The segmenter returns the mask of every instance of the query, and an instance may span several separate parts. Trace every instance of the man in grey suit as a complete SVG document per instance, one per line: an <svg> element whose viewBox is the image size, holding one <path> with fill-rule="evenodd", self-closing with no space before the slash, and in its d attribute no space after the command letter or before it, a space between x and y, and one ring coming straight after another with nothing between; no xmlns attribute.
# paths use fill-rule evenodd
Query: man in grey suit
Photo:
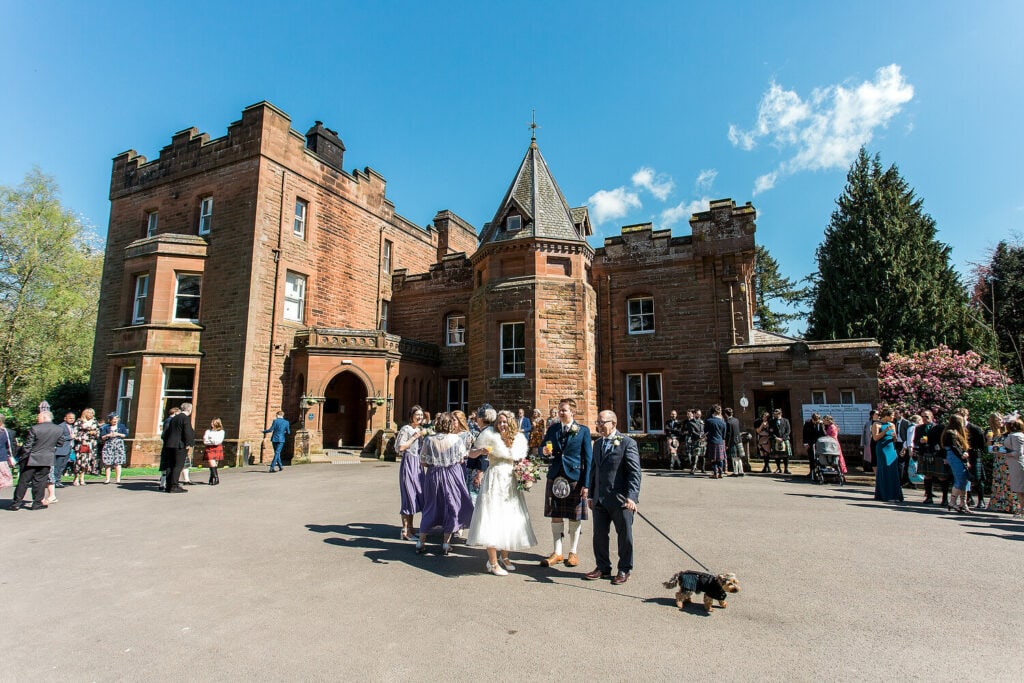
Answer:
<svg viewBox="0 0 1024 683"><path fill-rule="evenodd" d="M591 497L588 503L594 514L593 546L597 567L584 576L589 580L611 578L612 585L621 585L627 582L633 567L633 547L632 524L637 505L641 480L641 469L637 444L632 438L617 431L617 417L613 411L600 411L596 425L600 437L594 445L589 489ZM618 559L617 574L612 578L609 551L610 524L615 526L618 545Z"/></svg>
<svg viewBox="0 0 1024 683"><path fill-rule="evenodd" d="M52 422L52 412L43 411L38 414L37 423L29 430L24 446L24 459L21 466L19 482L15 490L10 510L20 510L27 489L31 486L33 494L33 503L30 509L35 510L47 509L44 500L49 472L54 463L55 450L61 447L67 439L67 432L60 426Z"/></svg>

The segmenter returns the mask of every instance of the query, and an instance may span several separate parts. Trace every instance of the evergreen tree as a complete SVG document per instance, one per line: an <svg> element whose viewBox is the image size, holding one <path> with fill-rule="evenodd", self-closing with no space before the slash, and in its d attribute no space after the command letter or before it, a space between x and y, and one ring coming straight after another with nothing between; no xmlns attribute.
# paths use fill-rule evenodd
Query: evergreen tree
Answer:
<svg viewBox="0 0 1024 683"><path fill-rule="evenodd" d="M61 205L55 180L36 169L27 174L21 186L14 188L0 186L0 405L9 406L20 423L34 414L36 404L62 383L87 381L90 370L103 255L97 239L75 215Z"/></svg>
<svg viewBox="0 0 1024 683"><path fill-rule="evenodd" d="M1001 241L993 251L989 262L977 269L977 280L974 292L974 303L979 315L989 329L994 330L999 361L1016 381L1024 381L1024 244Z"/></svg>
<svg viewBox="0 0 1024 683"><path fill-rule="evenodd" d="M982 333L969 311L966 291L949 262L950 247L937 241L935 221L922 210L922 204L894 165L883 171L878 154L871 158L862 147L848 174L847 183L825 231L824 240L817 250L818 270L813 276L812 304L807 335L808 339L876 338L884 353L928 350L943 344L958 350L967 350Z"/></svg>
<svg viewBox="0 0 1024 683"><path fill-rule="evenodd" d="M771 309L772 302L779 302L791 306L797 304L806 297L808 290L796 287L795 281L781 275L778 263L763 245L757 245L753 284L755 300L755 313L756 327L767 332L786 333L790 322L804 317L804 314L798 312L788 313Z"/></svg>

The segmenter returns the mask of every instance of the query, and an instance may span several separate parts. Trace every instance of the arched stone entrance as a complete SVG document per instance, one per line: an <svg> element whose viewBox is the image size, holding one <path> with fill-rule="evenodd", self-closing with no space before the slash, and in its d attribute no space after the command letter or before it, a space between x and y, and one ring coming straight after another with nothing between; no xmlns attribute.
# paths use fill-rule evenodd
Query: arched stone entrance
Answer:
<svg viewBox="0 0 1024 683"><path fill-rule="evenodd" d="M324 449L334 449L340 446L356 448L361 448L365 444L367 420L367 388L363 381L353 372L346 371L338 374L330 382L325 390L322 420L323 444Z"/></svg>

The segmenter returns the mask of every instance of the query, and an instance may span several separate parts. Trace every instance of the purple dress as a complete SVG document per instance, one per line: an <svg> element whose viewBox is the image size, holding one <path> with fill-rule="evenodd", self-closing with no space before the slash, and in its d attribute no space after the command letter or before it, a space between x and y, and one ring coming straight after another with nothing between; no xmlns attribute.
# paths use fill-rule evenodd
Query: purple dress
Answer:
<svg viewBox="0 0 1024 683"><path fill-rule="evenodd" d="M420 456L421 462L428 467L423 483L421 532L438 532L449 534L463 528L469 528L473 514L473 503L466 486L462 462L467 453L462 437L452 434L440 434L427 437L423 440Z"/></svg>
<svg viewBox="0 0 1024 683"><path fill-rule="evenodd" d="M422 510L422 497L423 475L421 470L419 453L422 441L417 435L417 429L407 424L399 432L396 439L396 445L401 445L411 440L412 444L402 453L399 476L399 482L401 498L401 507L400 514L405 515L413 515Z"/></svg>

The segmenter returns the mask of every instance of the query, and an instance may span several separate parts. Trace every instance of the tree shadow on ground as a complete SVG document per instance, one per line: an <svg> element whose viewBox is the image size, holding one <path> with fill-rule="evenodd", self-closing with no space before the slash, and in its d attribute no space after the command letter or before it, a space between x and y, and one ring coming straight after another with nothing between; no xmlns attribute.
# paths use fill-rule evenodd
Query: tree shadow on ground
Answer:
<svg viewBox="0 0 1024 683"><path fill-rule="evenodd" d="M947 517L970 529L1003 530L1009 532L1024 532L1024 524L1017 524L1009 520L1006 514L977 509L971 514L961 514L948 510L942 505L910 501L904 501L896 503L886 503L866 500L869 496L873 497L873 491L856 492L843 488L832 488L832 491L847 493L858 493L862 495L836 495L810 494L790 492L786 494L790 496L850 501L848 504L859 507L925 515ZM1024 540L1024 534L1004 535L996 533L982 533L975 531L968 531L975 535L988 535L1010 540Z"/></svg>

